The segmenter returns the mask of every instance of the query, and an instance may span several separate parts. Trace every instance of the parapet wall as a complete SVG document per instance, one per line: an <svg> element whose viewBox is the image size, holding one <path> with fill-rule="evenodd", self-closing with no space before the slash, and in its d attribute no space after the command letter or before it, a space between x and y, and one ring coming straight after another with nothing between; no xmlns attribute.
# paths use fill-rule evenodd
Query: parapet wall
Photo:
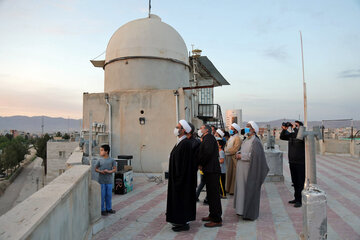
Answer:
<svg viewBox="0 0 360 240"><path fill-rule="evenodd" d="M0 217L0 239L71 239L85 239L93 223L101 217L100 212L100 186L95 185L91 180L90 166L86 165L74 165L46 186Z"/></svg>
<svg viewBox="0 0 360 240"><path fill-rule="evenodd" d="M325 141L319 140L316 141L316 149L318 154L341 154L350 155L355 158L359 158L360 156L360 141L356 140L351 141L349 140L327 139L323 140ZM288 150L288 143L287 141L277 140L276 142L279 146L281 151L283 151L287 152Z"/></svg>

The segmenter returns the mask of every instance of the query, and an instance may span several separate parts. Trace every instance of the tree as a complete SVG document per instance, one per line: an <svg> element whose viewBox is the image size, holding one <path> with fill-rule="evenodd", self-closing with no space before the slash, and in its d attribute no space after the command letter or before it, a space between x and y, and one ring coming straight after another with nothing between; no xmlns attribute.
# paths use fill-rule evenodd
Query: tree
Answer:
<svg viewBox="0 0 360 240"><path fill-rule="evenodd" d="M11 141L8 137L4 136L0 136L0 149L3 150L10 142Z"/></svg>
<svg viewBox="0 0 360 240"><path fill-rule="evenodd" d="M0 154L0 173L2 173L6 170L5 165L5 159L4 154Z"/></svg>
<svg viewBox="0 0 360 240"><path fill-rule="evenodd" d="M4 148L4 152L2 158L5 158L5 160L2 159L3 163L3 167L6 169L11 169L15 167L18 167L20 164L24 159L26 154L29 154L28 145L27 141L22 137L16 137Z"/></svg>
<svg viewBox="0 0 360 240"><path fill-rule="evenodd" d="M8 133L4 136L6 137L11 141L13 139L13 135L12 134L8 134Z"/></svg>
<svg viewBox="0 0 360 240"><path fill-rule="evenodd" d="M42 137L38 138L35 143L35 148L37 152L36 155L41 158L43 159L43 161L45 172L45 176L47 173L47 142L49 141L50 137L47 133Z"/></svg>
<svg viewBox="0 0 360 240"><path fill-rule="evenodd" d="M56 137L62 137L62 136L61 132L57 132L55 136Z"/></svg>

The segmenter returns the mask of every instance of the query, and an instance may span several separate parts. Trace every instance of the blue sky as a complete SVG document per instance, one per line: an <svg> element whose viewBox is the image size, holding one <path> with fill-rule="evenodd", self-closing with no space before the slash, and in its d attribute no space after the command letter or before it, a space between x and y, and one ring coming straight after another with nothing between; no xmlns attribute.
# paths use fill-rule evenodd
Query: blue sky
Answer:
<svg viewBox="0 0 360 240"><path fill-rule="evenodd" d="M303 35L305 64L305 75L308 91L308 119L313 120L347 118L360 119L360 0L350 0L338 1L334 0L304 1L267 0L259 1L212 1L208 0L186 1L152 0L152 11L177 30L182 36L190 50L192 44L203 50L203 55L207 55L231 85L215 89L215 101L221 105L223 110L242 108L244 120L254 120L259 121L283 118L303 118L303 96L299 29ZM147 16L148 0L110 0L106 1L78 0L0 0L0 116L21 115L35 116L40 115L82 118L82 92L103 92L103 70L93 67L89 60L104 52L108 41L117 28L129 21Z"/></svg>

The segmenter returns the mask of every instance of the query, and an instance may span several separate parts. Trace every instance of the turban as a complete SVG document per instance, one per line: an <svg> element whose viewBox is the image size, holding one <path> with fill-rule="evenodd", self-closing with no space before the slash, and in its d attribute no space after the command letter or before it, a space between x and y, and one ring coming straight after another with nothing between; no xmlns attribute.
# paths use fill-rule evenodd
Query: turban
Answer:
<svg viewBox="0 0 360 240"><path fill-rule="evenodd" d="M231 123L233 124L230 126L234 127L239 133L241 130L241 129L239 125L235 123Z"/></svg>
<svg viewBox="0 0 360 240"><path fill-rule="evenodd" d="M190 133L191 129L190 125L186 122L188 121L182 120L179 121L179 122L183 128L184 128L187 133Z"/></svg>
<svg viewBox="0 0 360 240"><path fill-rule="evenodd" d="M221 129L217 129L216 132L222 137L224 137L224 133Z"/></svg>
<svg viewBox="0 0 360 240"><path fill-rule="evenodd" d="M253 121L249 121L248 124L250 124L255 131L257 134L259 130L259 129L258 125Z"/></svg>

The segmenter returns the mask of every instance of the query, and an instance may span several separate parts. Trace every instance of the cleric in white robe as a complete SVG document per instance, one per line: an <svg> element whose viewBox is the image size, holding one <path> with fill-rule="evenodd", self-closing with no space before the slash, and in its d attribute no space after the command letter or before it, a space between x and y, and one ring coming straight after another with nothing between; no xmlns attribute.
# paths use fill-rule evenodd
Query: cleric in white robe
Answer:
<svg viewBox="0 0 360 240"><path fill-rule="evenodd" d="M260 198L261 186L263 183L269 170L266 160L262 143L256 134L259 129L258 125L255 122L251 121L247 123L245 130L246 137L241 146L241 151L236 156L238 161L236 168L236 179L234 195L234 207L238 215L242 216L244 220L256 220L259 215Z"/></svg>

